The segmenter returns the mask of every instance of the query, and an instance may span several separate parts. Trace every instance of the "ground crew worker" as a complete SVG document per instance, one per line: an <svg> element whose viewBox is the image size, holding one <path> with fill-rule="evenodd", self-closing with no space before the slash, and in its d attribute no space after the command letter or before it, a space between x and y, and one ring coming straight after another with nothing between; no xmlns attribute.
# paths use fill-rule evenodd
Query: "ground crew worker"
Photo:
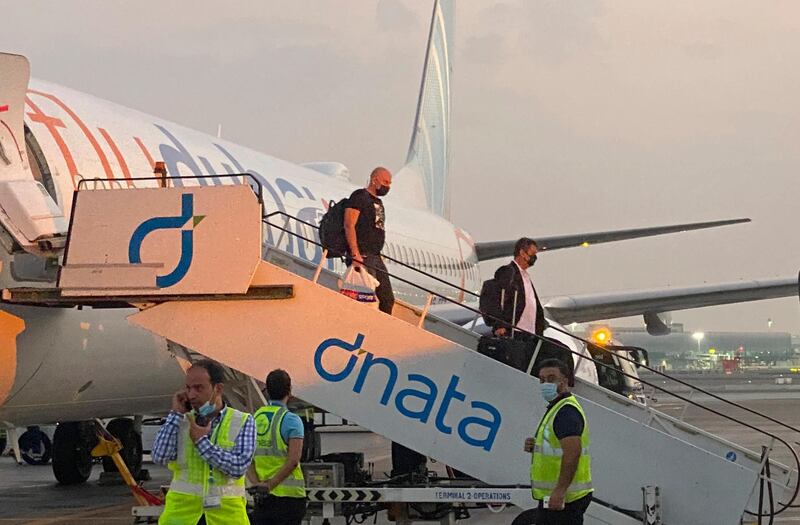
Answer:
<svg viewBox="0 0 800 525"><path fill-rule="evenodd" d="M257 447L253 463L248 472L248 477L260 490L254 494L255 508L250 521L255 525L300 525L306 510L306 500L305 485L300 463L303 449L304 427L301 418L288 410L286 405L291 395L291 378L287 372L279 368L269 373L266 379L266 392L269 400L267 405L259 409L255 414L257 433Z"/></svg>
<svg viewBox="0 0 800 525"><path fill-rule="evenodd" d="M249 523L246 511L245 490L245 475L255 449L255 424L252 416L225 405L222 397L224 386L224 368L218 363L205 359L194 363L186 372L186 387L173 396L172 409L158 433L153 446L152 458L155 463L168 466L173 475L163 512L159 520L159 525L237 525Z"/></svg>
<svg viewBox="0 0 800 525"><path fill-rule="evenodd" d="M583 516L591 501L593 492L589 449L589 432L583 408L569 390L569 369L562 361L549 359L542 362L539 373L542 395L548 406L533 438L525 439L524 450L533 454L531 472L533 498L540 501L536 524L541 525L583 525Z"/></svg>

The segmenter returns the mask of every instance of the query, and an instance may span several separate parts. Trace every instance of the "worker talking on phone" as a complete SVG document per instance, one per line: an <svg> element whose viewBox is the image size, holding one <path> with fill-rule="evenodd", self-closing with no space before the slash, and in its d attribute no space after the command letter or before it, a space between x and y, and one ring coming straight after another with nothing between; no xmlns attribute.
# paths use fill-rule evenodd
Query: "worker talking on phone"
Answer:
<svg viewBox="0 0 800 525"><path fill-rule="evenodd" d="M245 497L245 474L254 454L256 437L253 415L237 411L223 402L224 370L220 364L210 360L200 360L187 370L185 389L178 391L173 397L171 410L155 439L151 456L155 463L168 466L173 475L159 524L176 525L206 524L211 525L248 524Z"/></svg>

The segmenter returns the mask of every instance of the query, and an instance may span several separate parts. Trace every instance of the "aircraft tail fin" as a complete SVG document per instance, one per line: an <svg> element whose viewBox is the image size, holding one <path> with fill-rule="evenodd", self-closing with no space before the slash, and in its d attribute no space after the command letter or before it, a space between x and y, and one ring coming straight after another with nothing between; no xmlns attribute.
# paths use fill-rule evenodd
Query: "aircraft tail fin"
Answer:
<svg viewBox="0 0 800 525"><path fill-rule="evenodd" d="M424 202L427 209L448 219L450 210L449 191L449 173L451 157L450 144L450 80L452 65L449 51L452 38L455 0L435 0L434 5L415 120L405 166L398 173L396 184L420 205ZM415 185L413 194L407 193Z"/></svg>

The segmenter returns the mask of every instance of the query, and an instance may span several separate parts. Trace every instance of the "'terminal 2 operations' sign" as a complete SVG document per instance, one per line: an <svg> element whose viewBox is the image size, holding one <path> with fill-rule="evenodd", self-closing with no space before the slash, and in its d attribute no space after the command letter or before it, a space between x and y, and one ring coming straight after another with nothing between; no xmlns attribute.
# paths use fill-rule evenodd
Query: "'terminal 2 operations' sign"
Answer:
<svg viewBox="0 0 800 525"><path fill-rule="evenodd" d="M76 193L67 251L59 282L63 295L70 296L241 293L246 292L259 261L261 249L261 208L251 187L244 185L205 187L82 190Z"/></svg>

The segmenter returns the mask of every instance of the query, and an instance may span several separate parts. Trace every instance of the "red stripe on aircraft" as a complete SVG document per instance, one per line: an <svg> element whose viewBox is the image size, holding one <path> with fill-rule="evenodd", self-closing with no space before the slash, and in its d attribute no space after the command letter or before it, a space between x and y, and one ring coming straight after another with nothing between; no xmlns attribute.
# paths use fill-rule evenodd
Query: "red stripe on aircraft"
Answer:
<svg viewBox="0 0 800 525"><path fill-rule="evenodd" d="M141 150L151 167L151 169L155 168L155 162L153 158L139 137L133 137L135 141Z"/></svg>
<svg viewBox="0 0 800 525"><path fill-rule="evenodd" d="M59 148L65 161L73 183L74 188L76 185L76 179L78 175L74 159L69 149L57 128L65 128L64 122L57 118L46 115L31 99L30 97L26 97L26 101L28 105L33 111L33 113L29 112L28 115L33 122L43 123L52 136Z"/></svg>
<svg viewBox="0 0 800 525"><path fill-rule="evenodd" d="M96 152L108 178L113 180L114 176L107 158L96 139L83 122L72 110L57 97L51 94L46 93L33 90L29 90L30 93L42 96L52 101L64 110L75 122L80 128Z"/></svg>
<svg viewBox="0 0 800 525"><path fill-rule="evenodd" d="M133 183L129 169L127 164L119 149L110 135L104 128L98 128L100 134L104 137L116 159L123 173L123 175L129 187L133 186Z"/></svg>
<svg viewBox="0 0 800 525"><path fill-rule="evenodd" d="M0 112L7 112L9 109L9 105L4 105L0 106Z"/></svg>
<svg viewBox="0 0 800 525"><path fill-rule="evenodd" d="M21 162L25 163L22 155L22 151L19 146L19 144L13 132L6 122L1 120L0 121L0 122L6 129L11 136L14 142L18 152ZM0 107L1 111L2 107Z"/></svg>

